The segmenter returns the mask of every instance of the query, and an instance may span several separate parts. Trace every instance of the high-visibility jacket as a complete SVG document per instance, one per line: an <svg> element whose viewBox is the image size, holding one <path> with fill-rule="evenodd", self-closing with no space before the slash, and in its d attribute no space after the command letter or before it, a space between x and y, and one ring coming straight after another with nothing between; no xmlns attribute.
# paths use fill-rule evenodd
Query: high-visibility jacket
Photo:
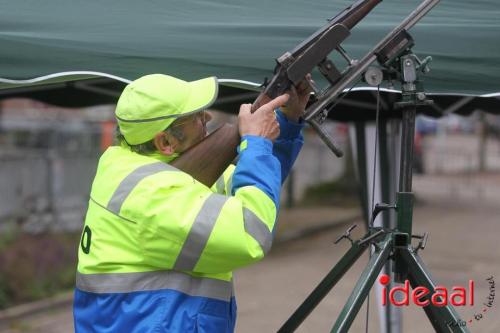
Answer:
<svg viewBox="0 0 500 333"><path fill-rule="evenodd" d="M232 280L232 271L262 258L271 247L279 203L280 186L297 156L303 141L300 132L302 125L291 123L278 111L281 134L274 144L265 138L249 136L243 137L239 150L239 160L236 167L229 168L211 189L195 180L189 175L151 156L140 155L124 147L109 147L100 159L91 191L88 210L80 244L74 303L74 322L76 332L233 332L236 318L236 308Z"/></svg>

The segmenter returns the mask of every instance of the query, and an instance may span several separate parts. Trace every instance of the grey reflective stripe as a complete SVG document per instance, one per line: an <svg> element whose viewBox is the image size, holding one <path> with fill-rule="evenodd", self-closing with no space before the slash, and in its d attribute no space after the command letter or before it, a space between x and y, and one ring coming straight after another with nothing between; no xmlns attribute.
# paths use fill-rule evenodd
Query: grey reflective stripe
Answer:
<svg viewBox="0 0 500 333"><path fill-rule="evenodd" d="M119 117L115 115L116 118L122 122L137 123L149 122L161 120L172 118L179 118L193 114L205 110L208 106L207 107L206 105L202 107L193 111L188 112L179 114L175 114L164 116L157 117L153 118L135 119L126 119Z"/></svg>
<svg viewBox="0 0 500 333"><path fill-rule="evenodd" d="M224 183L224 175L221 175L218 179L216 183L216 189L217 193L222 194L226 193L225 192Z"/></svg>
<svg viewBox="0 0 500 333"><path fill-rule="evenodd" d="M178 170L173 167L165 163L161 162L140 166L124 178L119 185L113 194L106 208L118 215L124 202L130 193L140 181L147 177L162 171L171 171Z"/></svg>
<svg viewBox="0 0 500 333"><path fill-rule="evenodd" d="M83 291L95 293L121 293L143 291L150 291L166 289L175 290L193 296L202 296L227 301L231 298L233 286L231 282L209 278L195 277L181 272L169 271L138 272L130 273L87 274L76 273L76 287Z"/></svg>
<svg viewBox="0 0 500 333"><path fill-rule="evenodd" d="M246 208L243 209L244 224L245 230L249 234L258 242L262 249L265 254L270 250L272 243L273 237L266 224L253 213L253 212Z"/></svg>
<svg viewBox="0 0 500 333"><path fill-rule="evenodd" d="M205 247L217 219L223 206L228 199L228 197L217 194L211 194L205 201L193 223L187 237L174 265L174 269L181 270L192 271L196 265Z"/></svg>

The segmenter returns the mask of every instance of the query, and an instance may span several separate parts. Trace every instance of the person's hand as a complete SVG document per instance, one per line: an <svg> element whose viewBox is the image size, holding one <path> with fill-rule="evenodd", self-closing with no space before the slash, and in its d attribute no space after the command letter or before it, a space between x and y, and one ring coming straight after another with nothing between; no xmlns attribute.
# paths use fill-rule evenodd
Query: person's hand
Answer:
<svg viewBox="0 0 500 333"><path fill-rule="evenodd" d="M309 99L311 90L309 85L308 80L311 80L311 75L307 74L306 78L300 82L296 87L292 85L290 90L286 92L291 96L285 106L281 108L283 113L289 121L299 122L300 117L303 115L304 111Z"/></svg>
<svg viewBox="0 0 500 333"><path fill-rule="evenodd" d="M279 96L258 108L254 113L251 112L252 104L243 104L240 106L240 110L238 118L238 125L241 138L245 135L251 135L264 137L274 142L274 140L278 137L280 132L279 125L274 112L275 109L284 105L289 99L289 94L284 94Z"/></svg>

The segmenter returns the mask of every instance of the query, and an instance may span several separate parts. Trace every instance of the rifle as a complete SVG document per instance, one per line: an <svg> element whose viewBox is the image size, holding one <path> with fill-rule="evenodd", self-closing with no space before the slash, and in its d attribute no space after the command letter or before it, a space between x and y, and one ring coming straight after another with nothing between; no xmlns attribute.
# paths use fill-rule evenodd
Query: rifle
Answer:
<svg viewBox="0 0 500 333"><path fill-rule="evenodd" d="M350 30L374 8L374 7L383 0L358 0L333 17L328 19L328 23L314 33L291 50L276 59L276 65L273 78L267 83L265 83L263 92L259 95L254 103L256 109L266 101L276 97L286 92L293 85L297 86L316 66L322 75L326 78L330 85L333 85L340 80L345 72L341 73L327 56L334 51L338 52L351 63L340 44L350 35ZM337 156L340 157L344 154L334 144L327 144ZM310 82L309 83L316 96L322 93Z"/></svg>
<svg viewBox="0 0 500 333"><path fill-rule="evenodd" d="M359 0L352 4L335 16L329 19L327 24L318 30L290 51L286 52L281 56L276 59L277 64L274 71L274 76L266 86L262 93L273 99L290 89L291 85L297 85L317 66L323 76L332 84L338 81L342 75L336 68L332 61L328 59L328 55L335 50L345 56L345 53L339 44L350 35L350 30L374 8L374 7L383 0Z"/></svg>
<svg viewBox="0 0 500 333"><path fill-rule="evenodd" d="M381 0L358 0L332 18L328 19L328 23L314 33L291 50L276 59L277 64L272 78L269 82L264 84L264 88L252 105L252 111L257 110L262 105L274 98L283 94L290 89L292 85L296 86L317 66L320 72L328 81L332 85L341 80L343 75L328 58L329 54L335 50L345 57L347 56L339 44L350 35L350 30L374 8ZM201 142L184 153L170 164L189 174L199 181L208 186L212 186L219 177L236 156L236 148L240 142L237 126L224 125ZM329 136L323 131L319 131L320 136L328 138L327 144L338 157L343 156L342 151L336 147ZM321 94L310 81L311 87L316 94ZM310 124L316 129L315 124Z"/></svg>

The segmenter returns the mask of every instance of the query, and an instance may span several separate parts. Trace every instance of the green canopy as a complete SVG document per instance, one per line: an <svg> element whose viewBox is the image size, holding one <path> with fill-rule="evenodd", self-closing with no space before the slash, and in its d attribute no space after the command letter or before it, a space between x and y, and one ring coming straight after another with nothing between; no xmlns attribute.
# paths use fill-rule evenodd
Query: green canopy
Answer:
<svg viewBox="0 0 500 333"><path fill-rule="evenodd" d="M241 80L259 83L272 75L274 59L293 47L324 24L326 19L333 16L352 2L345 0L288 1L196 0L172 1L159 0L141 1L78 1L54 0L43 2L32 0L4 1L2 3L0 37L0 87L5 88L34 83L10 81L31 79L63 72L80 71L102 72L120 78L124 82L151 73L165 73L189 80L214 75L220 78ZM421 56L432 56L431 72L426 78L425 90L436 94L483 95L496 96L500 89L500 5L497 0L443 0L410 31L416 42L415 52ZM412 11L422 1L408 0L384 0L353 31L343 47L355 58L360 58ZM60 80L49 76L50 80L38 79L45 83ZM95 72L84 77L96 77ZM83 77L75 75L71 79Z"/></svg>

